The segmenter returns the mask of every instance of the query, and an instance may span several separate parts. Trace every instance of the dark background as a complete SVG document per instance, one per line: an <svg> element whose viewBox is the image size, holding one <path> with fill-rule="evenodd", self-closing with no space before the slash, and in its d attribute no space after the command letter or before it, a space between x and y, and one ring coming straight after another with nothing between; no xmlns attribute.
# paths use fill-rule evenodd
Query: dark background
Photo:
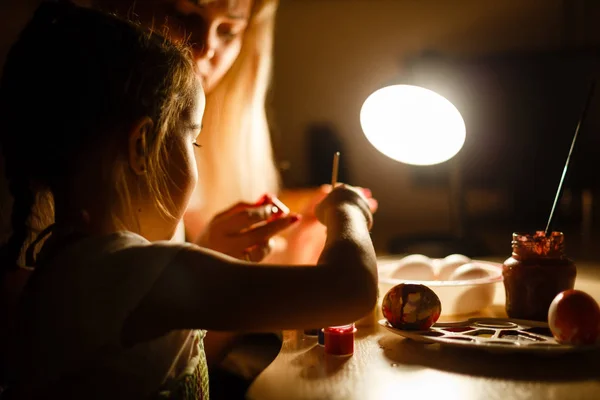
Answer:
<svg viewBox="0 0 600 400"><path fill-rule="evenodd" d="M597 74L600 39L600 2L592 0L514 0L492 1L468 0L282 0L279 11L275 47L273 86L270 101L274 144L286 186L304 187L327 182L332 150L342 149L342 178L353 184L370 187L380 203L373 234L376 246L384 251L392 237L451 233L455 227L450 200L451 192L448 177L452 168L458 168L463 202L465 235L481 238L493 254L509 255L511 231L543 229L579 114L583 105L590 78ZM455 159L435 167L410 167L386 158L371 147L362 134L358 116L363 102L371 93L387 84L413 79L449 98L463 114L468 128L465 146ZM567 250L576 257L600 260L598 229L598 121L600 98L595 99L581 134L555 227L568 233ZM0 61L39 0L0 0ZM586 223L582 223L582 191L593 204Z"/></svg>

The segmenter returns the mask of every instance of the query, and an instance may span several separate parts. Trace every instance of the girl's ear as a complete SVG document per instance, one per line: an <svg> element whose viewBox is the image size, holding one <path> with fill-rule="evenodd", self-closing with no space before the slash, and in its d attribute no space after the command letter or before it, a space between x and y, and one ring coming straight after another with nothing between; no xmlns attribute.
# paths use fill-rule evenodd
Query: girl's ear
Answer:
<svg viewBox="0 0 600 400"><path fill-rule="evenodd" d="M147 143L148 137L154 125L152 120L148 117L144 117L134 124L129 134L128 149L129 161L130 167L136 175L143 175L146 173L147 165Z"/></svg>

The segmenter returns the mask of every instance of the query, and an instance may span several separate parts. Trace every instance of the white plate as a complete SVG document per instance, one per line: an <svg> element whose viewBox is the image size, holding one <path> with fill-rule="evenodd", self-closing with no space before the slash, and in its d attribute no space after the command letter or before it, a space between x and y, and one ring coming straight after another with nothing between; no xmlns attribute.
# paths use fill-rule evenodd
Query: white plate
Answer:
<svg viewBox="0 0 600 400"><path fill-rule="evenodd" d="M417 341L427 343L437 343L446 346L475 349L498 353L510 353L519 352L543 354L560 354L577 352L596 351L600 349L600 345L588 346L576 346L560 344L552 337L547 323L512 319L486 318L472 318L466 321L450 323L435 323L429 331L407 331L397 329L391 326L387 320L381 319L378 323L392 333Z"/></svg>

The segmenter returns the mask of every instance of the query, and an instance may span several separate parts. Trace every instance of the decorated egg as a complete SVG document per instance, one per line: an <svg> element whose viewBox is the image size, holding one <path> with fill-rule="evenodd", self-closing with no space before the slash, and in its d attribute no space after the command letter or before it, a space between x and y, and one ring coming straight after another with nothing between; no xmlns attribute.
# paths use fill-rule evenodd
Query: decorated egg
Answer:
<svg viewBox="0 0 600 400"><path fill-rule="evenodd" d="M471 259L463 255L459 254L453 254L446 257L440 261L437 277L437 279L442 280L449 280L451 275L453 274L456 269L463 265L471 262Z"/></svg>
<svg viewBox="0 0 600 400"><path fill-rule="evenodd" d="M431 289L424 285L416 284L399 284L390 289L384 297L382 304L382 311L383 315L392 326L398 329L405 330L427 330L437 321L441 313L441 303L439 297Z"/></svg>
<svg viewBox="0 0 600 400"><path fill-rule="evenodd" d="M469 263L458 267L454 272L450 275L449 280L455 281L464 280L471 280L485 278L491 276L488 270L480 266L475 263Z"/></svg>
<svg viewBox="0 0 600 400"><path fill-rule="evenodd" d="M577 345L590 345L596 343L600 337L600 308L595 300L591 296L584 292L577 290L567 290L558 294L551 303L548 313L548 323L554 337L559 343Z"/></svg>

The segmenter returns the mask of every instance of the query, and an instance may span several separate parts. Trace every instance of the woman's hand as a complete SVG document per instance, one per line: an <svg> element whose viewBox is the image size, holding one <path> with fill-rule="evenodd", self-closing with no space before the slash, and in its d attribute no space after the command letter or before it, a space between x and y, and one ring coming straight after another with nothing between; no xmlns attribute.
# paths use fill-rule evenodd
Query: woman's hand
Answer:
<svg viewBox="0 0 600 400"><path fill-rule="evenodd" d="M256 262L263 260L270 252L274 244L273 236L279 233L298 222L301 217L297 214L290 214L286 207L273 196L266 195L255 204L240 202L215 216L197 242L198 245L226 254L239 259Z"/></svg>

